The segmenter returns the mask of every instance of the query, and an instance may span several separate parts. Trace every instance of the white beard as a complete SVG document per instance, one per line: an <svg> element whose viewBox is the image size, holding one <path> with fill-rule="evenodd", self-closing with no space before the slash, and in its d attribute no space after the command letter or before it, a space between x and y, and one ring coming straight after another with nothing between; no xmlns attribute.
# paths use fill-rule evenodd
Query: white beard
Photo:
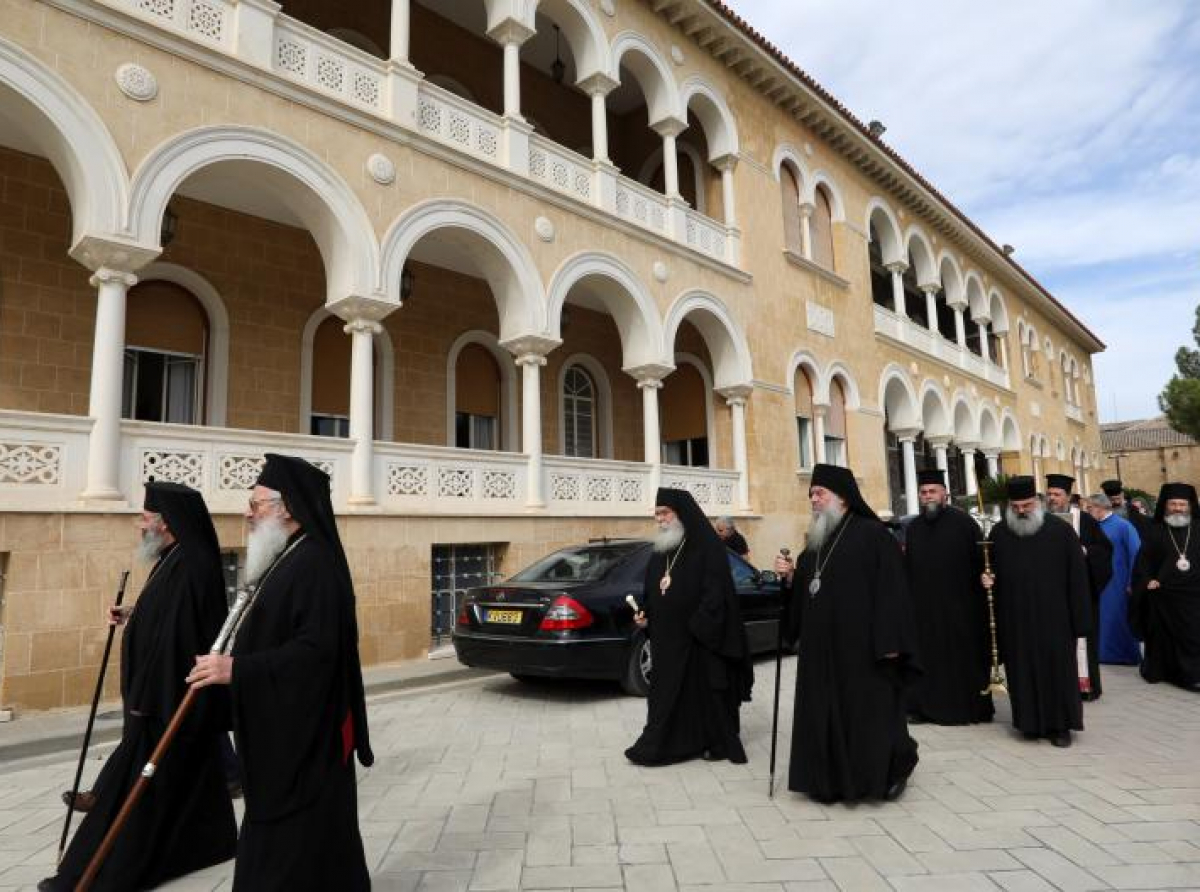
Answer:
<svg viewBox="0 0 1200 892"><path fill-rule="evenodd" d="M247 583L256 583L287 545L288 533L281 518L273 517L260 520L248 536L245 572Z"/></svg>
<svg viewBox="0 0 1200 892"><path fill-rule="evenodd" d="M1164 518L1165 523L1170 527L1177 529L1185 528L1191 524L1191 517L1190 513L1176 513L1167 515Z"/></svg>
<svg viewBox="0 0 1200 892"><path fill-rule="evenodd" d="M945 506L939 502L930 502L921 506L921 516L928 521L936 520L941 514Z"/></svg>
<svg viewBox="0 0 1200 892"><path fill-rule="evenodd" d="M1006 507L1005 519L1007 527L1017 536L1023 538L1034 535L1041 529L1045 519L1045 509L1040 505L1036 505L1026 517L1019 517L1014 509L1010 506Z"/></svg>
<svg viewBox="0 0 1200 892"><path fill-rule="evenodd" d="M807 536L807 549L812 550L820 549L833 531L845 516L846 509L834 503L822 510L814 511L813 518Z"/></svg>
<svg viewBox="0 0 1200 892"><path fill-rule="evenodd" d="M165 536L159 531L146 530L142 535L138 544L136 556L139 563L148 564L152 563L158 559L166 545Z"/></svg>
<svg viewBox="0 0 1200 892"><path fill-rule="evenodd" d="M675 519L664 527L660 527L654 538L653 549L656 553L665 553L673 550L681 544L685 534L685 530L681 521Z"/></svg>

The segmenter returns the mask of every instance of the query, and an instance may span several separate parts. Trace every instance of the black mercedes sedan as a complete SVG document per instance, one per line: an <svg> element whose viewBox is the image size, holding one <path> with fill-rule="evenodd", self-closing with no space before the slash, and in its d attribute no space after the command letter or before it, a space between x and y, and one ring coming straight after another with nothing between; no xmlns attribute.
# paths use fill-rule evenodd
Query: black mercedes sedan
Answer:
<svg viewBox="0 0 1200 892"><path fill-rule="evenodd" d="M469 590L457 615L453 642L459 661L468 666L507 671L519 680L550 677L617 680L630 694L646 696L652 665L651 642L636 626L625 596L632 595L640 604L646 570L652 551L650 542L639 540L602 540L557 551L499 584ZM777 637L777 615L781 604L779 587L773 571L760 571L730 551L728 556L752 653L775 650Z"/></svg>

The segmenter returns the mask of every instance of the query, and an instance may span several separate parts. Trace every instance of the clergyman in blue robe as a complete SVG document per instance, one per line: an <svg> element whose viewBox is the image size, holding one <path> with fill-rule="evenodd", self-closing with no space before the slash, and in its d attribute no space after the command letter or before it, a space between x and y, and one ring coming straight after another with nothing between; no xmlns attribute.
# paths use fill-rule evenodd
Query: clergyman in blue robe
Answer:
<svg viewBox="0 0 1200 892"><path fill-rule="evenodd" d="M1128 600L1134 564L1141 545L1138 533L1132 523L1112 512L1110 499L1102 493L1089 498L1089 509L1112 544L1112 577L1100 595L1098 649L1100 663L1110 664L1137 665L1141 662L1141 644L1131 630L1127 619Z"/></svg>

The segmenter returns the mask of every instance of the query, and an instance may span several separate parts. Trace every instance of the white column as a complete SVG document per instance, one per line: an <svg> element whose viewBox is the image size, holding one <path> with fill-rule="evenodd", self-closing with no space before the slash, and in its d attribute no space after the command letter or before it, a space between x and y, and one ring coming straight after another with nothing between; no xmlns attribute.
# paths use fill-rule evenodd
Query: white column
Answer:
<svg viewBox="0 0 1200 892"><path fill-rule="evenodd" d="M813 404L813 429L815 462L824 464L828 460L826 452L825 443L826 418L828 413L829 405Z"/></svg>
<svg viewBox="0 0 1200 892"><path fill-rule="evenodd" d="M749 496L745 412L747 396L736 394L727 398L726 402L731 411L733 459L734 469L739 474L736 509L744 511L749 509Z"/></svg>
<svg viewBox="0 0 1200 892"><path fill-rule="evenodd" d="M527 506L532 507L545 507L542 477L543 456L540 387L540 370L546 363L545 356L535 353L525 353L515 360L522 370L522 446L528 460Z"/></svg>
<svg viewBox="0 0 1200 892"><path fill-rule="evenodd" d="M137 278L128 272L102 267L88 280L97 290L97 306L89 400L89 414L94 421L88 443L87 486L80 497L86 500L120 500L119 475L123 371L124 363L126 300L128 289L137 283Z"/></svg>
<svg viewBox="0 0 1200 892"><path fill-rule="evenodd" d="M928 439L934 449L936 467L948 475L948 455L947 451L949 443L949 438L945 437ZM947 487L949 487L949 481L947 478Z"/></svg>
<svg viewBox="0 0 1200 892"><path fill-rule="evenodd" d="M988 476L993 479L997 477L999 473L999 453L994 450L985 451L985 456L987 463Z"/></svg>
<svg viewBox="0 0 1200 892"><path fill-rule="evenodd" d="M991 353L990 344L988 338L989 328L989 324L987 320L976 320L979 327L979 333L982 358L986 361L991 361Z"/></svg>
<svg viewBox="0 0 1200 892"><path fill-rule="evenodd" d="M667 197L679 197L678 166L676 139L676 133L672 131L665 131L662 136L663 144L664 192Z"/></svg>
<svg viewBox="0 0 1200 892"><path fill-rule="evenodd" d="M722 185L723 219L726 227L734 229L737 225L737 220L734 185L734 174L738 159L736 155L730 154L717 159L714 164L721 173Z"/></svg>
<svg viewBox="0 0 1200 892"><path fill-rule="evenodd" d="M350 505L374 505L376 501L373 488L374 388L374 338L382 330L380 324L370 319L354 319L344 326L344 332L352 337L349 435L355 446L352 457L351 490L349 500Z"/></svg>
<svg viewBox="0 0 1200 892"><path fill-rule="evenodd" d="M514 40L508 40L503 45L504 67L504 116L511 118L521 118L520 58L520 43Z"/></svg>
<svg viewBox="0 0 1200 892"><path fill-rule="evenodd" d="M909 267L902 260L888 264L884 267L892 274L893 300L893 309L897 316L906 318L905 300L903 280L903 276Z"/></svg>
<svg viewBox="0 0 1200 892"><path fill-rule="evenodd" d="M999 364L1007 371L1009 367L1009 363L1006 332L1003 334L998 334L999 354Z"/></svg>
<svg viewBox="0 0 1200 892"><path fill-rule="evenodd" d="M905 489L906 514L916 514L919 510L919 502L917 490L917 480L915 458L915 433L905 432L904 435L897 435L902 448L903 470Z"/></svg>
<svg viewBox="0 0 1200 892"><path fill-rule="evenodd" d="M959 444L964 458L966 482L966 495L971 496L975 496L978 491L978 483L975 468L975 457L976 447L972 444Z"/></svg>
<svg viewBox="0 0 1200 892"><path fill-rule="evenodd" d="M593 160L600 162L609 162L609 156L607 124L606 92L597 91L592 91L591 98L593 149Z"/></svg>
<svg viewBox="0 0 1200 892"><path fill-rule="evenodd" d="M960 350L965 352L967 349L964 310L963 306L959 305L954 307L955 319L956 342Z"/></svg>
<svg viewBox="0 0 1200 892"><path fill-rule="evenodd" d="M393 61L407 63L409 59L410 37L410 0L391 0L390 56Z"/></svg>
<svg viewBox="0 0 1200 892"><path fill-rule="evenodd" d="M650 473L649 487L651 491L648 496L653 499L660 484L661 476L661 438L658 394L663 385L662 380L655 377L643 377L638 379L637 387L642 391L643 402L644 462L649 467Z"/></svg>
<svg viewBox="0 0 1200 892"><path fill-rule="evenodd" d="M812 260L812 248L811 217L815 210L815 205L807 202L800 204L801 244L801 252L803 257L807 260Z"/></svg>
<svg viewBox="0 0 1200 892"><path fill-rule="evenodd" d="M926 300L927 324L928 329L932 334L937 334L939 330L938 324L937 301L937 295L940 289L940 285L928 285L923 287Z"/></svg>

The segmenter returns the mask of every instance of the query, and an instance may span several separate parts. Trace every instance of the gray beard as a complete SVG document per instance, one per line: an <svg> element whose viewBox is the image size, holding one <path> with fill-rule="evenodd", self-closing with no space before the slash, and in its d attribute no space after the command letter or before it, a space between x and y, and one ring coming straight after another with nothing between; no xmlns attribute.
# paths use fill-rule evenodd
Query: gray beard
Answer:
<svg viewBox="0 0 1200 892"><path fill-rule="evenodd" d="M685 532L682 522L677 519L665 527L659 529L654 538L653 549L656 553L664 553L676 549L682 542Z"/></svg>
<svg viewBox="0 0 1200 892"><path fill-rule="evenodd" d="M945 507L941 502L930 502L921 506L921 514L924 519L928 521L933 521L939 518Z"/></svg>
<svg viewBox="0 0 1200 892"><path fill-rule="evenodd" d="M1165 523L1170 527L1177 529L1185 528L1191 524L1191 517L1190 513L1185 513L1181 514L1177 513L1164 516Z"/></svg>
<svg viewBox="0 0 1200 892"><path fill-rule="evenodd" d="M249 533L247 544L247 552L245 569L246 581L251 584L257 583L263 574L287 546L288 533L281 518L270 518L259 521L258 525Z"/></svg>
<svg viewBox="0 0 1200 892"><path fill-rule="evenodd" d="M832 505L820 511L814 511L813 518L807 537L807 547L811 550L816 550L821 548L827 540L829 536L845 516L846 510L836 505Z"/></svg>
<svg viewBox="0 0 1200 892"><path fill-rule="evenodd" d="M1038 504L1025 518L1020 517L1011 506L1006 507L1005 520L1008 527L1017 537L1025 538L1034 535L1042 528L1045 518L1045 509Z"/></svg>
<svg viewBox="0 0 1200 892"><path fill-rule="evenodd" d="M165 538L161 532L146 531L142 535L137 547L136 557L139 563L148 564L152 563L158 559L166 545Z"/></svg>
<svg viewBox="0 0 1200 892"><path fill-rule="evenodd" d="M1128 518L1128 514L1129 510L1127 506L1121 505L1123 506L1115 507L1112 510L1113 513L1122 518Z"/></svg>

